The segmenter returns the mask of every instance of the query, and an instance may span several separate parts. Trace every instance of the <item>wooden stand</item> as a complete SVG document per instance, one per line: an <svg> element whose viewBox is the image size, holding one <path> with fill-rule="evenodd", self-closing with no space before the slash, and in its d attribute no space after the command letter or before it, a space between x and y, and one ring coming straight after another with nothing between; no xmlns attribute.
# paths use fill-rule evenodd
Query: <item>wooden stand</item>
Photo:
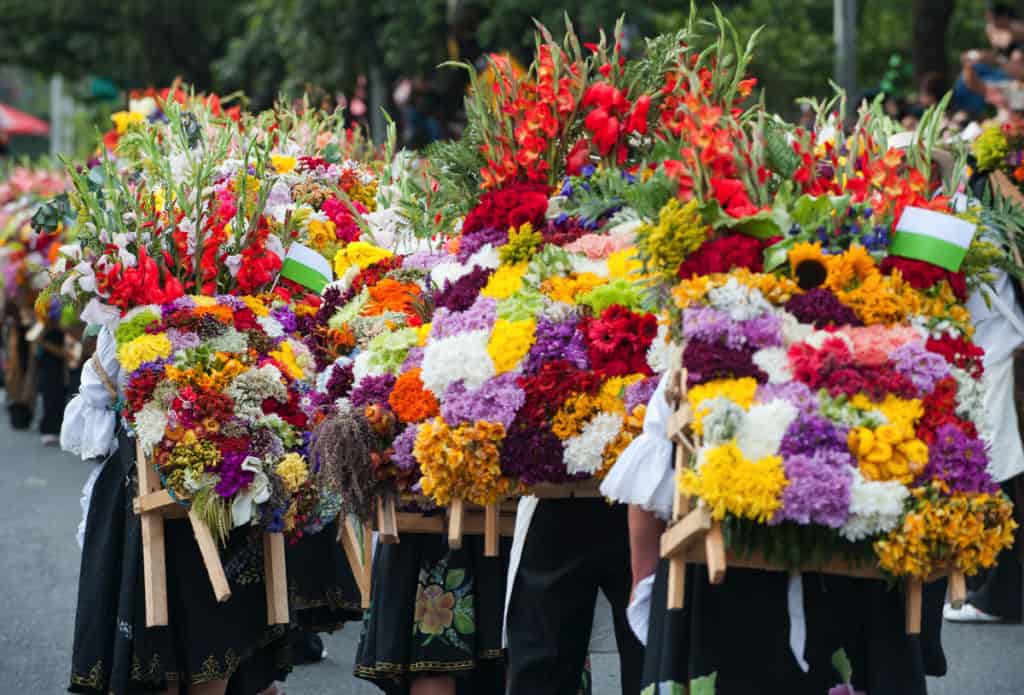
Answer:
<svg viewBox="0 0 1024 695"><path fill-rule="evenodd" d="M684 608L686 564L705 564L711 584L718 585L723 582L729 566L772 571L787 571L814 572L871 579L883 579L884 575L876 566L856 567L840 559L819 563L806 563L795 569L770 562L760 553L740 555L726 549L720 523L712 518L710 511L701 501L691 511L690 500L677 489L673 509L673 522L661 537L661 557L669 559L668 592L668 609ZM675 469L677 478L681 476L695 450L687 431L691 418L686 400L686 370L676 376L666 396L677 406L669 425L669 437L675 444ZM906 582L906 630L908 634L919 634L921 627L921 603L923 580L911 579ZM945 571L928 578L929 583L948 574L950 578L950 602L956 607L961 606L966 597L965 575L957 571Z"/></svg>
<svg viewBox="0 0 1024 695"><path fill-rule="evenodd" d="M593 498L602 498L603 496L600 491L600 482L595 479L589 479L578 482L564 483L559 484L549 483L542 483L529 488L527 494L543 499Z"/></svg>
<svg viewBox="0 0 1024 695"><path fill-rule="evenodd" d="M338 540L341 544L353 573L356 583L361 595L361 605L364 610L370 607L373 548L373 532L371 524L363 524L360 530L354 523L351 518L339 519ZM397 533L395 537L397 543Z"/></svg>
<svg viewBox="0 0 1024 695"><path fill-rule="evenodd" d="M164 489L158 473L148 461L142 449L141 444L137 442L137 464L139 495L132 503L135 513L140 515L143 550L143 568L147 627L164 626L168 625L166 556L163 520L188 518L216 598L218 602L224 602L231 598L231 591L221 561L217 544L208 527L193 511L187 509L172 498L168 490ZM268 624L287 624L289 620L284 544L283 534L275 533L264 536L264 561Z"/></svg>

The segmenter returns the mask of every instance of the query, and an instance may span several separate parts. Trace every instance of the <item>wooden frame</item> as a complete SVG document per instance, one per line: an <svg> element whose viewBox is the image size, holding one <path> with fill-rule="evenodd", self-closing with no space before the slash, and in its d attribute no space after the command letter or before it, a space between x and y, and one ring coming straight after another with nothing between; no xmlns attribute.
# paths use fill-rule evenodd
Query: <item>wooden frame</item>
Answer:
<svg viewBox="0 0 1024 695"><path fill-rule="evenodd" d="M220 557L217 544L208 527L195 513L177 502L163 486L160 477L145 455L140 442L136 441L139 496L133 500L133 509L140 517L143 552L143 573L145 593L146 627L166 626L168 622L167 591L167 569L164 530L164 520L188 518L217 601L224 602L230 599L231 592ZM268 625L289 624L289 617L284 539L281 533L264 534L264 566Z"/></svg>
<svg viewBox="0 0 1024 695"><path fill-rule="evenodd" d="M769 561L760 553L741 555L726 548L720 523L712 518L710 510L700 501L691 511L689 498L676 488L673 506L673 521L661 537L660 555L669 560L667 600L669 609L684 608L686 564L702 564L707 566L710 584L717 585L723 583L729 566L770 571L785 571L815 572L870 579L883 579L884 575L876 566L856 567L840 559L819 563L807 563L797 568L787 567ZM686 400L686 370L681 370L674 379L666 395L677 408L668 425L668 434L675 446L675 469L677 479L687 467L689 458L696 453L687 431L691 416ZM923 582L920 578L906 579L905 624L907 634L919 634L921 629L921 607ZM953 607L961 607L966 597L965 576L954 570L938 573L926 581L931 582L946 575L950 576L949 597Z"/></svg>
<svg viewBox="0 0 1024 695"><path fill-rule="evenodd" d="M528 490L527 494L543 499L593 498L603 498L600 489L600 482L596 479L592 478L577 482L561 483L543 483L535 485Z"/></svg>

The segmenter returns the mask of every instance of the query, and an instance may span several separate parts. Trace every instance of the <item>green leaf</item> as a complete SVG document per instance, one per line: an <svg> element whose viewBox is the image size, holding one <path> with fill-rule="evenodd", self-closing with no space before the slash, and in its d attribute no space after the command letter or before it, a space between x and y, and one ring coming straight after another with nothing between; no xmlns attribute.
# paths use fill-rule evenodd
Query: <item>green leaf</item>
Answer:
<svg viewBox="0 0 1024 695"><path fill-rule="evenodd" d="M465 576L465 571L461 569L453 569L446 574L445 579L444 588L449 591L455 589L463 583Z"/></svg>
<svg viewBox="0 0 1024 695"><path fill-rule="evenodd" d="M462 634L474 634L475 630L474 620L472 615L466 615L464 612L458 611L454 615L454 619L453 623L456 630Z"/></svg>
<svg viewBox="0 0 1024 695"><path fill-rule="evenodd" d="M764 268L766 272L771 272L785 265L788 259L788 253L797 240L792 237L788 237L769 247L764 252Z"/></svg>
<svg viewBox="0 0 1024 695"><path fill-rule="evenodd" d="M844 683L850 684L852 680L852 666L848 657L844 649L840 647L832 656L832 664L839 674Z"/></svg>
<svg viewBox="0 0 1024 695"><path fill-rule="evenodd" d="M691 680L690 685L690 695L715 695L716 689L716 682L717 674L713 673L709 675ZM676 691L669 690L674 694ZM678 692L682 693L682 689Z"/></svg>

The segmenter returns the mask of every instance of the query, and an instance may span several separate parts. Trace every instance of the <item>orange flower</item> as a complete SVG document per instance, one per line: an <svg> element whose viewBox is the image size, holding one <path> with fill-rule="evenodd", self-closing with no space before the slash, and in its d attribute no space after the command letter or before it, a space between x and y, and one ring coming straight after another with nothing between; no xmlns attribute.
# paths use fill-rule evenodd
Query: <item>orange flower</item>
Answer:
<svg viewBox="0 0 1024 695"><path fill-rule="evenodd" d="M228 324L233 323L233 310L229 306L219 305L201 306L197 306L193 309L193 313L198 317L209 316L221 323Z"/></svg>
<svg viewBox="0 0 1024 695"><path fill-rule="evenodd" d="M435 396L430 391L426 390L420 376L421 370L417 368L404 373L398 378L388 400L390 406L400 420L407 423L419 422L439 414L439 404Z"/></svg>
<svg viewBox="0 0 1024 695"><path fill-rule="evenodd" d="M419 298L421 290L417 285L410 283L402 283L390 278L385 278L368 289L370 298L362 313L366 316L375 316L388 312L411 313L414 302Z"/></svg>

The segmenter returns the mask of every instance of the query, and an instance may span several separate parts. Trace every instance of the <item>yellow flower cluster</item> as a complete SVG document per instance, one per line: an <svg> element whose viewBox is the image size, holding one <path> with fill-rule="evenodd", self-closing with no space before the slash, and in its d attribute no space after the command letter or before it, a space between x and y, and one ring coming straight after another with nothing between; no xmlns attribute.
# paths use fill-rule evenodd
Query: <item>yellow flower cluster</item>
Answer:
<svg viewBox="0 0 1024 695"><path fill-rule="evenodd" d="M432 323L426 323L416 327L417 335L417 346L424 347L429 337L432 327Z"/></svg>
<svg viewBox="0 0 1024 695"><path fill-rule="evenodd" d="M702 465L697 470L685 470L679 481L680 490L685 494L698 497L710 507L714 518L720 520L727 514L764 523L768 522L782 505L782 493L788 482L785 477L782 460L780 456L770 456L757 461L751 461L744 456L734 441L704 452Z"/></svg>
<svg viewBox="0 0 1024 695"><path fill-rule="evenodd" d="M523 287L523 279L527 271L527 261L510 265L501 265L490 277L486 285L481 291L482 295L498 300L509 298Z"/></svg>
<svg viewBox="0 0 1024 695"><path fill-rule="evenodd" d="M543 282L541 286L541 291L553 300L575 305L577 296L585 294L597 287L606 283L605 279L592 272L578 274L574 273L564 276L554 276Z"/></svg>
<svg viewBox="0 0 1024 695"><path fill-rule="evenodd" d="M300 380L305 378L304 369L298 364L297 357L289 340L284 340L279 346L278 350L272 351L268 353L270 357L274 358L285 370L288 375L293 379Z"/></svg>
<svg viewBox="0 0 1024 695"><path fill-rule="evenodd" d="M322 251L337 242L335 222L328 220L314 219L309 220L307 233L310 244L318 251Z"/></svg>
<svg viewBox="0 0 1024 695"><path fill-rule="evenodd" d="M488 352L494 364L496 374L500 374L510 371L516 367L529 351L535 341L536 324L534 320L514 321L498 319L495 324L487 346Z"/></svg>
<svg viewBox="0 0 1024 695"><path fill-rule="evenodd" d="M886 416L888 423L876 428L859 427L851 429L848 435L848 445L852 453L857 459L860 470L867 479L881 481L895 480L904 484L910 484L924 468L928 460L928 449L926 444L915 436L915 423L924 415L921 400L905 400L889 395L882 404L874 404L861 393L850 400L853 407L863 410L878 409Z"/></svg>
<svg viewBox="0 0 1024 695"><path fill-rule="evenodd" d="M873 275L880 274L873 258L864 247L858 244L853 244L844 253L828 256L825 262L827 270L826 287L836 293L849 288L853 285L863 282Z"/></svg>
<svg viewBox="0 0 1024 695"><path fill-rule="evenodd" d="M356 265L362 270L393 255L390 251L362 241L356 241L346 245L335 254L334 261L334 268L337 276L342 276L351 266Z"/></svg>
<svg viewBox="0 0 1024 695"><path fill-rule="evenodd" d="M586 393L576 393L567 398L552 420L552 432L558 437L563 440L579 435L588 421L596 415L602 412L615 413L624 411L624 405L618 395L611 395L602 391L596 396Z"/></svg>
<svg viewBox="0 0 1024 695"><path fill-rule="evenodd" d="M297 453L292 452L285 454L276 466L275 470L277 474L282 480L290 493L294 493L301 488L303 484L307 481L309 473L307 464L303 457Z"/></svg>
<svg viewBox="0 0 1024 695"><path fill-rule="evenodd" d="M193 433L189 432L192 436L178 443L170 452L166 459L160 466L167 476L166 484L178 497L184 499L191 495L185 486L186 480L190 478L196 481L204 472L215 469L220 462L221 458L219 450L215 444L207 440L197 440Z"/></svg>
<svg viewBox="0 0 1024 695"><path fill-rule="evenodd" d="M643 267L642 263L638 258L638 249L635 247L631 247L612 253L607 259L607 263L610 279L625 279L634 278L640 275Z"/></svg>
<svg viewBox="0 0 1024 695"><path fill-rule="evenodd" d="M980 569L991 567L1002 550L1012 546L1017 525L1012 518L1013 506L1003 495L959 493L949 496L934 488L917 488L912 491L917 507L906 514L901 526L873 545L881 568L892 575L924 578L947 568L946 562L967 575L973 575Z"/></svg>
<svg viewBox="0 0 1024 695"><path fill-rule="evenodd" d="M172 345L165 332L156 334L143 334L122 346L118 350L118 360L123 371L127 373L137 370L142 364L156 360L168 358L172 351Z"/></svg>
<svg viewBox="0 0 1024 695"><path fill-rule="evenodd" d="M369 212L375 212L377 206L376 197L378 186L377 181L375 180L365 184L358 181L352 182L346 192L350 200L361 203Z"/></svg>
<svg viewBox="0 0 1024 695"><path fill-rule="evenodd" d="M512 265L527 262L531 259L543 242L542 234L534 230L531 223L526 222L517 229L509 229L508 243L499 248L499 257L503 265Z"/></svg>
<svg viewBox="0 0 1024 695"><path fill-rule="evenodd" d="M454 498L461 498L473 503L483 505L496 502L509 493L511 486L510 480L501 474L498 448L505 436L505 429L501 424L479 421L471 425L465 424L451 429L440 417L420 426L412 452L420 465L422 474L421 483L423 492L440 505L449 505Z"/></svg>
<svg viewBox="0 0 1024 695"><path fill-rule="evenodd" d="M675 305L680 309L684 309L692 305L702 303L710 290L723 286L731 279L747 287L759 290L766 299L776 305L783 305L795 294L799 294L801 290L795 281L785 276L778 276L768 273L755 273L745 268L738 268L727 274L716 274L697 276L679 281L672 290Z"/></svg>
<svg viewBox="0 0 1024 695"><path fill-rule="evenodd" d="M198 370L194 368L180 369L171 364L165 365L165 376L180 387L188 385L198 388L221 391L238 375L247 370L246 365L234 358L230 358L227 353L218 353L217 365L210 372Z"/></svg>
<svg viewBox="0 0 1024 695"><path fill-rule="evenodd" d="M292 156L278 154L274 154L270 156L272 165L278 174L285 174L291 172L297 166L297 159Z"/></svg>
<svg viewBox="0 0 1024 695"><path fill-rule="evenodd" d="M757 381L751 377L746 377L739 379L727 379L710 381L694 387L687 392L687 398L693 414L692 430L699 436L703 435L703 429L702 425L703 417L709 413L709 409L702 405L704 401L720 397L726 398L734 402L744 409L749 409L753 403L758 385Z"/></svg>
<svg viewBox="0 0 1024 695"><path fill-rule="evenodd" d="M122 135L126 133L130 126L143 123L145 119L144 115L140 112L130 111L120 111L111 115L111 119L114 123L115 129L118 135Z"/></svg>
<svg viewBox="0 0 1024 695"><path fill-rule="evenodd" d="M693 199L685 204L674 197L659 210L658 224L654 225L644 225L639 231L640 244L644 249L648 258L650 267L660 274L674 277L679 266L686 257L697 250L708 238L710 229L703 221L697 200Z"/></svg>
<svg viewBox="0 0 1024 695"><path fill-rule="evenodd" d="M909 316L920 313L920 295L897 274L885 276L876 271L867 276L864 280L851 289L836 292L841 302L851 308L865 325L891 325L904 322Z"/></svg>

